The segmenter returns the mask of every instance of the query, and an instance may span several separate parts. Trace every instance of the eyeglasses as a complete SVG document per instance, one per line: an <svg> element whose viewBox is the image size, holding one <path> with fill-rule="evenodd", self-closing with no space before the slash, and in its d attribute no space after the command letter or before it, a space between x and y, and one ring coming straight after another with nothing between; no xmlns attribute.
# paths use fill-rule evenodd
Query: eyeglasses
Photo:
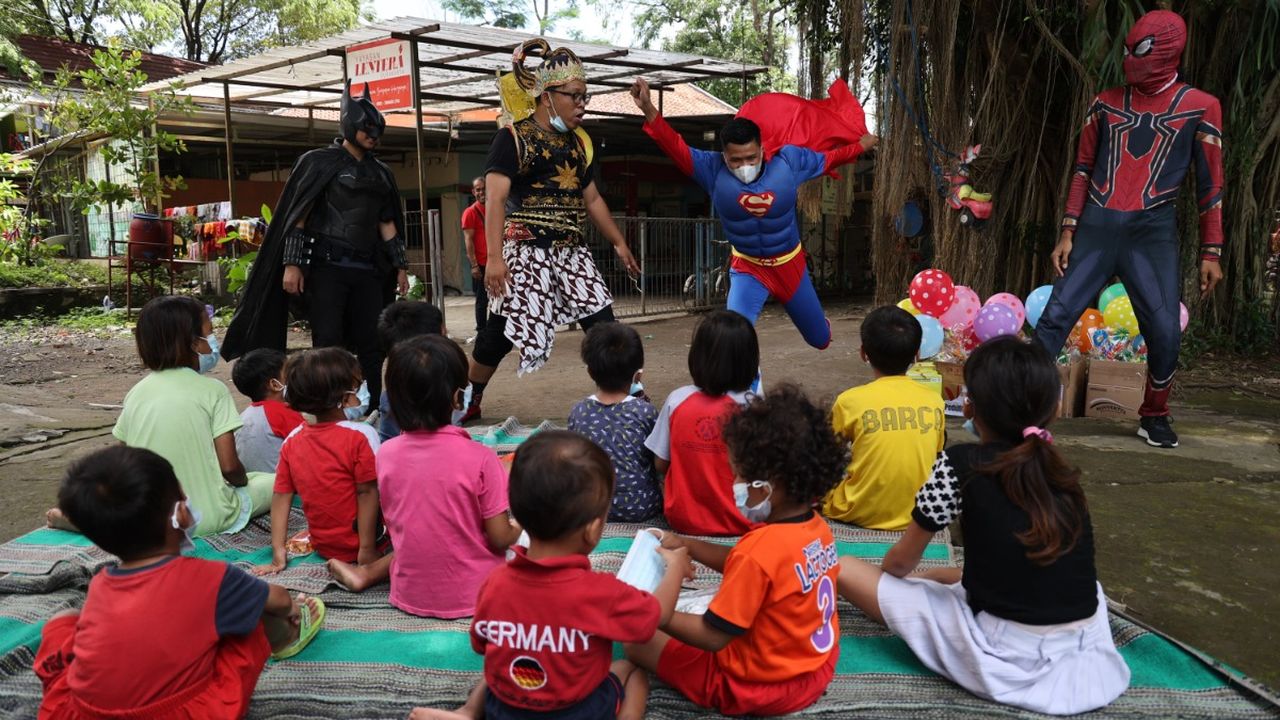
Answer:
<svg viewBox="0 0 1280 720"><path fill-rule="evenodd" d="M555 89L550 89L547 91L571 98L573 104L580 104L585 107L591 101L591 94L586 92L578 93L571 93Z"/></svg>

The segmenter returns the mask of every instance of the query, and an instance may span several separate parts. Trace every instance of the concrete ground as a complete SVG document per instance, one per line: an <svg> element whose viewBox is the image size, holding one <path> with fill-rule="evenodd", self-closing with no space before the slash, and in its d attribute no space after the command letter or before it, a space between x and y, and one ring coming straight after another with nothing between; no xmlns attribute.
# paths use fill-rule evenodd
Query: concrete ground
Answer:
<svg viewBox="0 0 1280 720"><path fill-rule="evenodd" d="M1125 604L1133 615L1274 687L1280 682L1280 496L1280 369L1224 360L1183 373L1173 406L1183 447L1172 451L1149 448L1134 435L1135 422L1086 419L1059 420L1052 429L1067 457L1082 468L1094 523L1101 580L1110 597ZM25 329L0 331L0 484L5 502L0 509L0 541L35 528L55 499L57 481L69 460L113 441L109 432L125 393L141 374L127 329L95 334ZM765 384L794 380L814 396L828 401L844 389L870 379L869 369L857 357L859 322L867 306L845 302L829 306L835 340L823 353L806 347L780 308L771 305L759 321ZM563 422L572 403L593 391L577 353L581 332L561 332L552 361L538 373L517 380L511 360L504 365L485 395L485 422L498 422L512 414L528 424L549 418ZM646 388L657 401L687 380L686 353L696 317L677 316L636 323L646 345ZM473 322L468 298L452 298L446 313L454 338L465 342ZM221 363L214 375L229 383L229 367ZM305 333L293 333L290 345L307 346ZM953 442L969 438L956 424L951 432Z"/></svg>

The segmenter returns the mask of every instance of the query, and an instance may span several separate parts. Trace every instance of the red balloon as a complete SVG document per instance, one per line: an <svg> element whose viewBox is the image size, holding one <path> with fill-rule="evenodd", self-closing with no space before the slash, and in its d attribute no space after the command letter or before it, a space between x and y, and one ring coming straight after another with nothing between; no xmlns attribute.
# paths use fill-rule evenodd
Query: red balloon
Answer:
<svg viewBox="0 0 1280 720"><path fill-rule="evenodd" d="M951 277L945 272L935 269L929 269L918 273L911 282L909 288L909 296L913 305L923 314L936 318L946 313L956 299L955 287Z"/></svg>

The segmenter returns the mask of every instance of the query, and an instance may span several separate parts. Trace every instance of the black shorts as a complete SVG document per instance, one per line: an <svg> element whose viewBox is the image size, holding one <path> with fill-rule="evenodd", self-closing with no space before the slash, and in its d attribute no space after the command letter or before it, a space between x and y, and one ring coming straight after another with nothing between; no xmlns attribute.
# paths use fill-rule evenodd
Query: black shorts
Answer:
<svg viewBox="0 0 1280 720"><path fill-rule="evenodd" d="M505 703L490 691L486 692L484 716L486 720L544 720L548 718L559 720L599 720L605 718L615 718L625 697L624 690L620 680L614 673L610 672L602 683L586 697L571 706L550 711L535 711L517 707Z"/></svg>

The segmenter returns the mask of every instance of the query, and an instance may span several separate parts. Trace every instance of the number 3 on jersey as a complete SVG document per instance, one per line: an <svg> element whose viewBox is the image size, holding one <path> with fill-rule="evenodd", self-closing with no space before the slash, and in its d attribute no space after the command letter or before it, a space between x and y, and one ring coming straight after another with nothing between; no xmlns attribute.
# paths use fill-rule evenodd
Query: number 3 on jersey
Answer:
<svg viewBox="0 0 1280 720"><path fill-rule="evenodd" d="M817 587L816 601L822 617L821 625L811 636L811 643L818 653L825 653L833 648L836 638L836 631L833 621L836 612L837 598L835 586L830 576L823 576Z"/></svg>

